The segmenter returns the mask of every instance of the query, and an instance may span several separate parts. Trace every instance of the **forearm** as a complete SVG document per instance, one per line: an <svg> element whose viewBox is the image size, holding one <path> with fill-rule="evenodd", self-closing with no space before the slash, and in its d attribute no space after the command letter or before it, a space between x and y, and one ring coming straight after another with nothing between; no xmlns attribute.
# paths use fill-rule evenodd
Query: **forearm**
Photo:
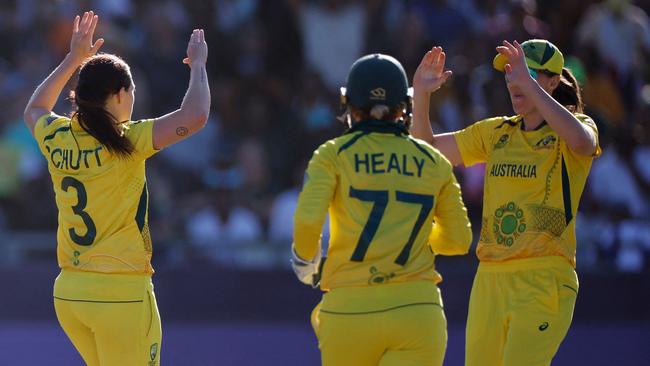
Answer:
<svg viewBox="0 0 650 366"><path fill-rule="evenodd" d="M434 139L434 135L431 127L429 118L430 106L430 93L426 92L421 92L416 90L413 99L413 118L412 125L410 129L413 136L423 140L433 145Z"/></svg>
<svg viewBox="0 0 650 366"><path fill-rule="evenodd" d="M467 253L471 244L472 236L471 225L467 215L467 211L462 198L460 186L452 175L449 183L445 185L439 194L433 228L429 238L429 243L432 249L436 254L449 255L461 255Z"/></svg>
<svg viewBox="0 0 650 366"><path fill-rule="evenodd" d="M581 122L567 109L559 103L550 95L536 83L531 88L528 94L542 117L561 138L566 141L567 145L574 151L583 155L590 155L594 153L596 149L596 138L592 130Z"/></svg>
<svg viewBox="0 0 650 366"><path fill-rule="evenodd" d="M191 117L187 118L192 122L191 130L199 129L204 124L208 117L210 108L211 96L205 64L198 64L191 67L189 86L181 104L180 110L184 114Z"/></svg>
<svg viewBox="0 0 650 366"><path fill-rule="evenodd" d="M24 111L25 116L25 120L31 130L39 117L38 113L42 114L53 109L63 89L76 70L79 65L78 61L74 59L68 54L64 59L54 70L36 89L32 95Z"/></svg>
<svg viewBox="0 0 650 366"><path fill-rule="evenodd" d="M312 260L320 249L320 241L322 225L308 225L300 222L296 222L294 232L294 246L296 254L302 259L308 261Z"/></svg>

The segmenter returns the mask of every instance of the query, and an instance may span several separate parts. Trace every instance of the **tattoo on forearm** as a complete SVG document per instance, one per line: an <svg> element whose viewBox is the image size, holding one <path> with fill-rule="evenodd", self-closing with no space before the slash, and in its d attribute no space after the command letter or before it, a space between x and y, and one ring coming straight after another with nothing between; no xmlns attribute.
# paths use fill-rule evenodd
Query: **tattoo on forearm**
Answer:
<svg viewBox="0 0 650 366"><path fill-rule="evenodd" d="M188 133L188 129L185 127L181 126L176 129L176 134L179 136L186 136Z"/></svg>

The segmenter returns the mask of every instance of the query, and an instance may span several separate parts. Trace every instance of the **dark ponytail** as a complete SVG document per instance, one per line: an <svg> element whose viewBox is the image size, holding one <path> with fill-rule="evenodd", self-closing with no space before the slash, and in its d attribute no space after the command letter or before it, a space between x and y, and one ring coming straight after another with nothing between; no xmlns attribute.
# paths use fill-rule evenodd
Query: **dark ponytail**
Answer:
<svg viewBox="0 0 650 366"><path fill-rule="evenodd" d="M82 64L79 73L79 78L77 86L72 94L77 110L72 117L76 116L81 127L88 133L100 142L108 151L117 155L121 158L126 158L133 153L134 147L130 140L124 137L123 128L112 114L106 110L105 106L107 98L119 92L123 88L128 89L133 85L128 65L117 56L109 54L101 54L92 57Z"/></svg>
<svg viewBox="0 0 650 366"><path fill-rule="evenodd" d="M552 94L553 98L568 109L573 113L582 113L584 109L580 87L575 77L568 68L564 67L561 75L559 84Z"/></svg>

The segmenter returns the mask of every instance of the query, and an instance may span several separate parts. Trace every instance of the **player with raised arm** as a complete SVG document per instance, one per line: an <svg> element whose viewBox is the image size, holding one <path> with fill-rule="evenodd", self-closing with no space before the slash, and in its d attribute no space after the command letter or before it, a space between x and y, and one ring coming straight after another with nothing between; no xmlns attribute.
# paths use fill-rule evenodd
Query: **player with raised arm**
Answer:
<svg viewBox="0 0 650 366"><path fill-rule="evenodd" d="M442 365L447 341L446 323L441 296L437 284L442 280L434 266L435 254L456 255L467 253L471 240L471 230L461 193L448 160L428 144L409 135L411 101L406 75L400 63L391 56L373 54L361 58L352 65L341 97L348 108L345 116L350 128L344 135L326 142L316 150L309 164L295 214L294 238L292 263L297 276L303 283L321 288L325 293L311 317L325 366L404 365ZM325 262L321 253L321 229L329 209L331 236Z"/></svg>
<svg viewBox="0 0 650 366"><path fill-rule="evenodd" d="M135 90L129 67L120 57L110 54L96 54L104 41L100 39L92 42L99 17L91 11L75 17L69 52L64 59L36 89L26 107L24 118L48 163L58 209L57 256L61 272L54 284L54 305L61 326L88 365L159 365L162 331L151 279L153 269L151 265L152 245L148 225L148 194L145 173L145 160L161 149L185 138L201 129L207 121L210 105L210 93L205 66L208 52L203 30L194 30L188 43L187 56L183 61L191 67L189 86L179 109L159 118L131 121ZM77 109L70 118L55 114L52 110L65 85L79 67L79 79L73 95Z"/></svg>
<svg viewBox="0 0 650 366"><path fill-rule="evenodd" d="M494 68L504 73L515 116L491 118L477 122L460 131L434 135L429 122L429 94L438 89L452 73L444 70L445 55L441 48L435 47L426 53L414 77L414 135L433 144L455 165L486 163L481 232L477 252L480 263L472 288L467 323L466 346L466 366L549 366L570 326L578 290L578 282L575 270L576 254L575 219L579 202L593 159L601 153L598 143L598 132L592 119L582 113L583 107L579 86L570 71L564 67L563 55L557 47L545 40L534 39L521 43L504 41L493 61Z"/></svg>

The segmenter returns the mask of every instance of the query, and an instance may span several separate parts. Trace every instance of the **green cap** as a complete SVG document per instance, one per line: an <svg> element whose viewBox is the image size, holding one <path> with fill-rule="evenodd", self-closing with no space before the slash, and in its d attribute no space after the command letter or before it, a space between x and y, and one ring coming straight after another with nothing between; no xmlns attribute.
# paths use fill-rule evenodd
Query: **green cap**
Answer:
<svg viewBox="0 0 650 366"><path fill-rule="evenodd" d="M408 83L405 71L399 61L390 56L382 54L370 54L362 57L353 63L347 77L346 86L341 88L341 96L346 99L347 103L358 108L367 108L377 104L383 104L389 107L393 107L406 100L409 93Z"/></svg>
<svg viewBox="0 0 650 366"><path fill-rule="evenodd" d="M547 40L537 39L533 39L523 42L521 45L524 51L527 65L530 68L538 70L546 70L556 74L561 75L564 64L564 59L563 55L557 47ZM507 58L501 54L497 54L493 61L493 67L499 71L503 72L505 66L508 62Z"/></svg>

